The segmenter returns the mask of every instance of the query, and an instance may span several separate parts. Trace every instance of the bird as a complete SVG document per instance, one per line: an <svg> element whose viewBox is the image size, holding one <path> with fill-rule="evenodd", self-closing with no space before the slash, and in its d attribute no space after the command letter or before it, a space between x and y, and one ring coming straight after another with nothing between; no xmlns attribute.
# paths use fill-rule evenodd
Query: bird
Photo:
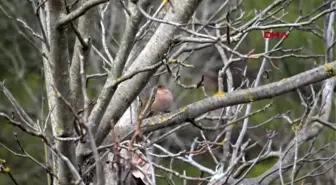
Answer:
<svg viewBox="0 0 336 185"><path fill-rule="evenodd" d="M158 88L155 95L154 100L154 101L151 106L151 112L156 114L157 113L167 113L171 111L173 106L174 100L172 92L168 89L166 88L162 85L158 85Z"/></svg>

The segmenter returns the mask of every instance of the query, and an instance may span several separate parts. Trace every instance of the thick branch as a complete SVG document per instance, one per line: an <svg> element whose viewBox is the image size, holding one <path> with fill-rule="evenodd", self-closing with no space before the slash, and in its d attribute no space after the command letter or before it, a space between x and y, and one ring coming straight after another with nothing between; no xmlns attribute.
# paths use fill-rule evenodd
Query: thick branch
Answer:
<svg viewBox="0 0 336 185"><path fill-rule="evenodd" d="M116 78L120 77L122 73L129 54L135 41L135 36L139 29L139 25L141 20L143 16L139 10L137 8L135 4L131 3L129 3L129 7L131 15L128 17L127 21L127 25L124 33L122 38L120 47L116 56L115 62L115 66L114 66L112 71L112 75ZM144 0L146 1L140 1L141 5L140 4L141 7L146 9L149 3L149 0Z"/></svg>
<svg viewBox="0 0 336 185"><path fill-rule="evenodd" d="M80 64L81 57L84 63L85 67L89 59L90 50L89 47L83 46L79 40L79 38L77 37L74 48L74 55L72 59L70 70L70 84L72 95L73 104L76 111L77 111L81 108L83 108L83 97L81 89L82 89L81 85ZM97 12L96 8L94 8L86 13L85 15L80 18L79 17L78 26L78 30L81 35L79 36L83 37L83 39L87 40L91 37L94 26L91 25L93 25L95 20L95 16ZM84 69L86 72L85 68Z"/></svg>
<svg viewBox="0 0 336 185"><path fill-rule="evenodd" d="M139 93L146 84L150 78L155 72L155 69L154 71L139 74L132 79L120 85L112 99L102 120L96 135L96 140L98 145L100 144L110 131L112 124L115 124L120 118L125 111L134 100ZM169 46L175 32L177 28L173 26L167 25L160 25L160 26L149 42L143 50L139 55L137 59L134 63L130 68L128 72L129 73L140 68L145 65L145 66L154 64L162 58L167 50ZM171 2L176 5L176 9L174 14L171 10L164 19L179 23L183 23L187 22L201 1L199 0L188 0L186 1L177 1Z"/></svg>
<svg viewBox="0 0 336 185"><path fill-rule="evenodd" d="M138 12L134 10L132 13L133 15L129 18L127 27L126 28L126 32L123 37L122 42L116 57L115 64L116 64L113 68L112 73L110 73L105 85L100 94L96 105L93 109L89 118L89 124L92 129L92 132L95 134L98 126L111 99L111 98L116 90L116 86L112 85L117 81L120 81L120 76L122 73L122 69L124 65L129 52L132 47L132 43L133 43L136 32L138 29L138 24L140 23L141 17ZM148 0L142 0L138 3L145 7L148 6ZM133 4L129 6L134 6Z"/></svg>
<svg viewBox="0 0 336 185"><path fill-rule="evenodd" d="M325 65L299 74L289 78L286 78L280 81L265 85L254 88L246 89L232 92L220 97L216 96L204 99L189 105L174 112L169 114L160 115L144 120L143 124L145 131L150 131L172 126L183 123L183 122L194 119L199 116L207 112L215 110L224 107L265 99L269 99L279 95L287 93L296 89L300 87L319 82L331 77L335 75L336 69L336 61ZM134 129L132 125L129 129L124 128L125 133L120 133L121 136L124 136Z"/></svg>
<svg viewBox="0 0 336 185"><path fill-rule="evenodd" d="M88 1L69 14L66 14L59 19L58 19L57 23L57 27L59 28L78 18L82 15L84 15L87 11L96 6L103 3L107 2L109 0L91 0L89 1Z"/></svg>

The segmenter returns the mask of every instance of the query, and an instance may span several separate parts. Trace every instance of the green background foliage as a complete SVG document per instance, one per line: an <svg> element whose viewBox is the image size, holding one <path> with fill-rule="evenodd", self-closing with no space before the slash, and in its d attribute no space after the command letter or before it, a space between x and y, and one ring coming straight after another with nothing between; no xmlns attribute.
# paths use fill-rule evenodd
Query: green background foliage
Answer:
<svg viewBox="0 0 336 185"><path fill-rule="evenodd" d="M28 39L37 41L26 30L21 24L7 17L1 9L0 14L0 32L2 36L0 38L0 80L5 82L6 86L25 109L29 113L33 113L37 110L43 108L47 114L46 104L43 107L35 102L28 93L41 96L44 93L40 90L44 87L41 77L42 61L40 55L28 40L19 31L29 36ZM0 158L6 160L11 172L19 182L20 185L33 184L39 185L46 184L46 174L44 170L26 158L15 156L0 146ZM266 111L250 118L251 125L258 124L277 114L291 110L290 116L296 118L302 115L304 109L300 104L300 100L296 92L292 92L269 100L265 100L253 103L253 110L257 110L262 108L272 100L275 104ZM37 139L26 134L6 123L6 119L0 118L0 142L7 146L12 150L21 153L16 141L13 133L17 132L19 140L27 152L41 162L44 162L44 146L40 139ZM309 59L287 58L280 60L274 60L273 62L281 71L278 70L269 65L271 70L269 79L263 79L262 84L268 83L297 74L313 67L315 63L324 63L323 59ZM293 30L283 44L283 48L298 48L303 47L302 54L324 54L325 49L323 40L315 35L307 31L297 30ZM1 1L0 4L9 15L23 20L36 30L39 30L36 18L28 1L13 0L8 2ZM243 53L247 53L255 48L255 53L264 51L264 41L260 31L252 31L244 43L239 50ZM243 7L246 13L243 21L247 21L254 17L254 10L262 10L272 2L268 0L259 0L255 1L245 0ZM276 119L255 132L259 135L265 135L266 130L270 129L278 131L280 137L291 131L291 126L283 122L285 121ZM289 22L294 22L299 16L299 1L293 1L285 10L289 12L284 16L284 21ZM196 176L200 175L199 170L177 160L174 165L179 173L185 170L187 174ZM304 15L323 3L323 0L311 0L309 1L303 1L302 10ZM256 166L248 176L255 176L259 175L269 168L275 161L270 160ZM8 112L12 111L10 104L2 92L0 92L0 105L1 111ZM334 132L326 128L320 136L323 136L321 144L326 143L335 138ZM255 59L248 62L249 70L254 71L258 70L262 59ZM199 159L206 166L215 168L214 164L209 156L203 156ZM4 174L0 174L0 184L13 184L8 176ZM186 102L191 102L202 97L202 92L198 93L193 93ZM321 17L313 26L319 26L323 29L324 20ZM158 184L167 184L166 180L160 179ZM162 164L168 166L170 161L163 161ZM274 46L277 40L271 40L271 46ZM333 113L330 121L335 121L335 116ZM282 12L281 10L274 16L281 16ZM29 88L31 92L27 91L23 84ZM286 31L286 29L278 29L275 31ZM176 184L182 184L182 181L176 181ZM317 90L320 84L314 86ZM35 119L41 115L35 115ZM16 73L21 70L22 74ZM164 171L159 174L165 175Z"/></svg>

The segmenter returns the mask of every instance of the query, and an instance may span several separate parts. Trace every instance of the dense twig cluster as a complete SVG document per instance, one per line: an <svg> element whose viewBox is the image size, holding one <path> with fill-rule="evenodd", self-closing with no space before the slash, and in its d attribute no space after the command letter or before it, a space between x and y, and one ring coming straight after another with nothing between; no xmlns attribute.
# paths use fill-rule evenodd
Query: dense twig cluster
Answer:
<svg viewBox="0 0 336 185"><path fill-rule="evenodd" d="M317 145L324 127L336 131L336 124L329 121L332 109L336 70L333 51L336 40L334 36L334 27L336 7L334 1L327 1L305 15L300 4L300 16L293 22L285 22L287 8L294 2L290 0L276 0L264 9L247 13L255 15L247 21L243 6L244 0L211 2L198 0L164 0L159 3L146 0L131 1L83 0L68 1L47 0L43 1L31 1L40 31L35 31L23 18L17 18L8 10L9 3L0 6L5 15L16 25L18 30L41 55L44 83L40 99L25 80L25 65L14 65L13 71L35 105L43 105L28 113L6 87L5 81L0 84L0 89L11 104L15 111L3 111L1 107L0 115L11 125L34 137L40 138L45 145L45 162L40 161L26 151L18 134L14 137L20 149L20 154L0 141L0 145L14 155L31 160L46 172L49 184L139 184L154 185L160 179L172 184L182 183L217 185L227 184L234 185L266 185L276 182L280 185L321 181L320 176L331 181L330 171L335 169L336 155L331 144ZM255 48L241 49L250 34L257 31L262 36L265 31L284 29L289 36L294 31L308 32L325 42L325 54L312 54L304 48L284 48L285 37L274 40L262 39L265 49ZM273 101L260 108L255 108L254 102L274 97L294 91L298 96L305 113L294 119L290 109L270 116L266 121L252 124L251 118L266 113L275 106ZM165 84L178 87L188 95L180 94L175 103L179 107L168 113L149 115L150 108L153 103L159 76ZM273 61L282 61L290 58L323 61L321 65L279 81L264 83L263 79L269 79L272 71L282 73L282 69ZM215 94L207 86L211 70L201 70L207 67L204 59L215 65ZM15 184L19 184L5 161L0 158L0 173L8 174ZM276 120L283 121L284 130L268 130L264 132L253 132L267 127ZM271 163L266 170L256 176L251 176L253 169L257 168L264 162ZM190 91L197 92L199 88L203 98L186 103L180 99L191 99ZM260 61L255 77L248 77L248 63L256 64ZM195 169L200 175L191 175L187 169L182 171L177 168L182 163ZM204 57L204 50L211 50L215 57ZM324 17L326 23L321 29L316 22ZM190 131L187 136L179 136L186 127ZM44 111L45 97L48 101L48 115ZM90 100L92 88L99 93ZM310 96L300 90L308 86ZM74 43L68 40L72 33L75 38ZM313 84L322 83L318 90ZM18 51L17 55L24 59L23 54ZM190 70L199 70L196 75ZM286 135L279 141L279 135ZM40 115L32 118L31 114ZM14 55L7 50L9 56Z"/></svg>

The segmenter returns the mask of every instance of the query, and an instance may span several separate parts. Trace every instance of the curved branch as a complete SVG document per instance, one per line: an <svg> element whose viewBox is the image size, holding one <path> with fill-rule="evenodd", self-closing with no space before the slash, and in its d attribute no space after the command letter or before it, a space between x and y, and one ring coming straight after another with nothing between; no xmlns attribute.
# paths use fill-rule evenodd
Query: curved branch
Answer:
<svg viewBox="0 0 336 185"><path fill-rule="evenodd" d="M268 99L287 93L296 89L303 86L319 82L324 80L330 78L336 74L336 61L326 64L320 67L318 67L283 80L254 88L246 89L232 92L222 96L215 96L196 102L178 110L172 113L157 116L149 118L143 121L144 131L150 131L157 130L162 128L174 126L195 118L207 112L215 110L220 108L234 105L239 104L247 103L259 100ZM121 137L126 137L133 128L132 126L127 129L123 129L126 133L120 133Z"/></svg>
<svg viewBox="0 0 336 185"><path fill-rule="evenodd" d="M84 15L87 11L96 6L103 3L107 2L109 0L90 0L92 1L88 1L69 14L62 16L57 22L57 28L59 28L78 18L82 15Z"/></svg>

